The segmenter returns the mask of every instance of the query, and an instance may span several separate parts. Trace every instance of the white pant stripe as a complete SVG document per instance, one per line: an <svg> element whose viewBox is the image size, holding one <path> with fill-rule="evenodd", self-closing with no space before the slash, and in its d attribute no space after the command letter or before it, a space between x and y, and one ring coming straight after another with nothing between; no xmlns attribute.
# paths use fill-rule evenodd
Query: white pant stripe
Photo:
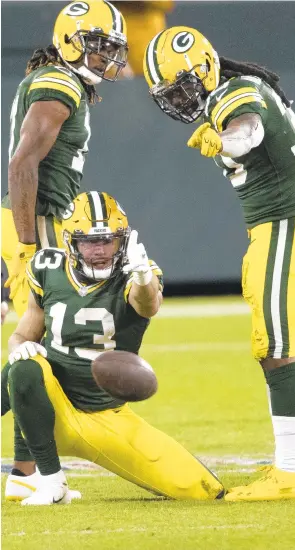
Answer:
<svg viewBox="0 0 295 550"><path fill-rule="evenodd" d="M286 219L280 221L279 229L279 233L276 253L274 266L272 290L271 291L271 313L274 331L275 347L273 358L281 358L283 346L280 312L280 294L282 271L283 262L286 243L288 220Z"/></svg>

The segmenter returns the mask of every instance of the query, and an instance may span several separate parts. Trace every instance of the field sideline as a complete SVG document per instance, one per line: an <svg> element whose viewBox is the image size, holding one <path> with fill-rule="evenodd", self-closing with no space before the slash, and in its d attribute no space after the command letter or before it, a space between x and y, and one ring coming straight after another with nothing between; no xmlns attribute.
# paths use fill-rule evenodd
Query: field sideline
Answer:
<svg viewBox="0 0 295 550"><path fill-rule="evenodd" d="M269 416L263 375L250 353L250 319L248 307L237 297L220 298L166 299L160 315L151 321L140 354L153 365L158 377L159 389L153 399L131 406L149 422L173 436L215 471L227 487L247 482L262 474L256 471L271 462L273 451L272 427ZM84 499L69 506L30 509L2 501L2 550L52 550L77 550L81 547L86 550L127 550L134 548L141 550L175 549L230 550L237 548L241 550L292 550L295 538L295 501L286 501L263 503L232 504L222 501L210 503L180 502L163 500L103 470L77 458L63 457L62 462L72 488L81 490ZM12 418L10 412L2 421L2 491L13 453L12 430ZM11 312L2 332L2 362L7 360L7 339L15 325L15 315Z"/></svg>

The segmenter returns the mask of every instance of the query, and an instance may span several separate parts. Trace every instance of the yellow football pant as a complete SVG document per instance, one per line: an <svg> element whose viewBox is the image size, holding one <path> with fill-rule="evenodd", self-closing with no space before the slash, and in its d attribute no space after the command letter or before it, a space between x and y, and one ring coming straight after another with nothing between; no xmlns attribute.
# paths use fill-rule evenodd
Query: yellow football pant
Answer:
<svg viewBox="0 0 295 550"><path fill-rule="evenodd" d="M214 499L224 489L220 483L210 471L183 447L172 438L151 426L131 410L128 405L99 412L88 413L76 409L71 403L63 391L58 381L54 376L49 362L40 356L35 359L42 369L47 393L55 411L55 438L59 455L77 456L91 461L124 478L150 491L176 499Z"/></svg>
<svg viewBox="0 0 295 550"><path fill-rule="evenodd" d="M62 239L61 224L57 219L52 216L45 217L41 216L37 216L36 221L36 233L37 249L44 248L49 246L61 248L64 248ZM13 257L18 243L18 238L13 219L12 212L10 209L2 207L1 209L2 241L2 249L1 254L6 264L9 275ZM26 280L24 285L20 286L13 300L14 308L19 318L23 315L27 308L29 292L29 286Z"/></svg>
<svg viewBox="0 0 295 550"><path fill-rule="evenodd" d="M249 231L251 241L243 261L242 278L243 296L252 309L252 349L254 357L258 360L266 358L283 358L295 356L295 218L291 218L259 225Z"/></svg>

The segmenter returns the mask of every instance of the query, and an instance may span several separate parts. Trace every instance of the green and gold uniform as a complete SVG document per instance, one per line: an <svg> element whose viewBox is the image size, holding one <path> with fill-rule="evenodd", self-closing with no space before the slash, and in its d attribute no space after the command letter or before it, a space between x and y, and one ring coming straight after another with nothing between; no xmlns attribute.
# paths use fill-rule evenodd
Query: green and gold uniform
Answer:
<svg viewBox="0 0 295 550"><path fill-rule="evenodd" d="M43 309L45 315L47 360L39 355L29 361L36 361L42 370L46 391L54 410L54 435L59 455L78 456L96 463L132 482L156 493L179 499L211 499L223 494L223 487L211 472L175 440L151 426L133 412L127 404L113 398L94 384L91 372L91 362L100 352L108 350L122 350L137 353L149 320L138 315L128 302L128 295L132 282L132 277L119 272L114 278L84 287L78 280L64 252L54 248L39 251L32 260L28 268L28 279L37 304ZM162 287L162 272L154 262L150 261L151 268L158 277ZM20 361L19 367L26 369L25 361Z"/></svg>
<svg viewBox="0 0 295 550"><path fill-rule="evenodd" d="M223 169L223 174L230 180L238 195L251 241L247 253L244 258L242 280L244 297L252 308L252 344L254 357L260 360L267 357L281 358L295 356L295 243L294 235L295 221L295 113L285 106L275 91L259 78L250 76L242 76L231 79L216 89L208 98L205 109L205 119L219 132L225 130L230 121L245 113L256 113L260 115L264 128L264 138L260 145L252 149L249 153L238 158L231 158L220 155L215 156L216 164Z"/></svg>
<svg viewBox="0 0 295 550"><path fill-rule="evenodd" d="M39 165L37 198L36 207L36 224L37 248L52 246L62 247L61 228L60 220L67 205L77 196L82 176L84 162L88 148L88 141L90 137L89 114L86 93L78 77L71 71L58 65L51 65L34 70L19 85L11 110L11 122L9 156L11 158L19 143L21 126L30 107L35 101L49 101L58 100L65 104L70 110L70 116L64 123L52 148ZM11 262L18 240L10 208L9 195L5 196L2 202L2 255L10 272ZM27 307L28 296L24 296L21 288L14 301L15 309L20 317Z"/></svg>

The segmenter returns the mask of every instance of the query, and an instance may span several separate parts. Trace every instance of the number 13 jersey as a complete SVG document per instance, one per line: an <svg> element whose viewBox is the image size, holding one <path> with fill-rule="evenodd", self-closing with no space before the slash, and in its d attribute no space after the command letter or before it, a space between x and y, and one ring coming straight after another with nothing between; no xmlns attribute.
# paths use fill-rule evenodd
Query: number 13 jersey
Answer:
<svg viewBox="0 0 295 550"><path fill-rule="evenodd" d="M87 286L82 285L78 280L65 252L59 249L49 248L38 252L27 266L27 273L30 286L37 304L44 310L46 331L44 344L47 351L47 358L51 365L55 375L72 404L81 410L103 410L123 403L114 399L108 394L96 386L91 373L91 361L102 352L109 350L121 350L138 353L144 333L149 324L150 320L139 315L128 302L128 295L132 282L132 275L127 275L119 271L113 278ZM159 278L162 286L162 270L150 259L151 269Z"/></svg>

